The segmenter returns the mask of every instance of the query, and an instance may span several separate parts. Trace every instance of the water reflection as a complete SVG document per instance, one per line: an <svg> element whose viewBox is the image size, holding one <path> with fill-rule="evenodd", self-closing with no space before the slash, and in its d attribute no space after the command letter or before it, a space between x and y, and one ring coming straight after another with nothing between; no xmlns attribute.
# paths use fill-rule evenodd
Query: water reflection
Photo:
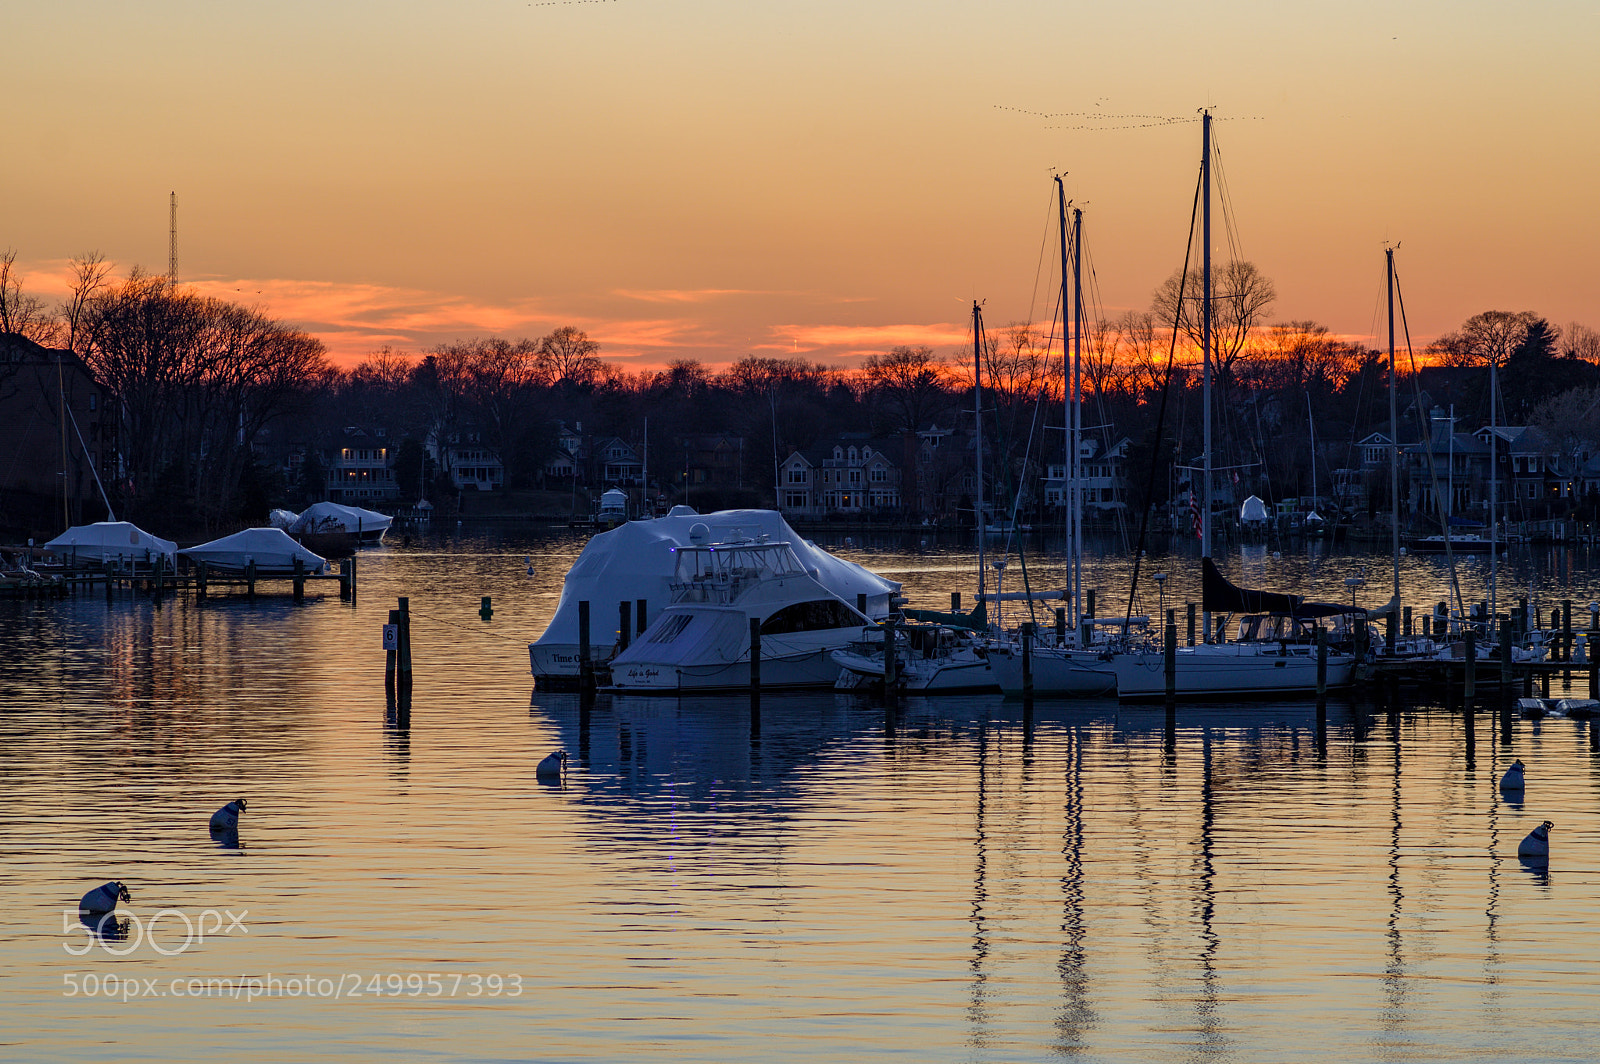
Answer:
<svg viewBox="0 0 1600 1064"><path fill-rule="evenodd" d="M194 910L225 896L252 911L251 935L184 958L197 975L278 971L521 971L534 992L517 1001L419 1002L399 1029L394 1010L277 999L230 1011L230 1057L261 1060L325 1056L330 1019L363 1053L459 1060L526 1056L529 1001L537 1002L541 1057L622 1060L659 1052L702 1061L864 1059L912 1054L937 1060L1321 1059L1527 1057L1518 1032L1534 1027L1555 1058L1592 1057L1589 993L1600 967L1584 948L1600 906L1576 881L1511 864L1496 779L1514 750L1539 768L1534 814L1578 826L1560 837L1563 869L1596 868L1600 837L1585 826L1600 794L1590 725L1552 718L1539 734L1506 718L1500 740L1476 750L1474 717L1409 690L1329 703L1155 707L907 698L900 707L834 694L765 697L756 736L746 699L628 700L528 693L525 643L551 613L574 538L528 543L501 533L364 556L362 604L192 601L0 603L0 825L9 843L0 883L10 899L47 898L112 852L167 905ZM81 1007L61 998L60 913L17 905L0 912L0 980L43 1058L88 1061L160 1050L163 1060L214 1059L214 1008L162 1000L123 1012L117 1030L80 1038ZM400 594L412 596L418 669L413 711L403 716L385 697L377 627ZM195 813L229 792L261 797L246 866L196 837ZM940 605L967 563L957 545L875 559L903 572L912 601ZM1357 559L1322 553L1276 559L1259 552L1231 563L1337 586ZM574 752L565 788L536 786L535 765L555 748ZM493 622L476 618L481 594L495 598ZM1580 563L1562 571L1572 581L1594 580Z"/></svg>

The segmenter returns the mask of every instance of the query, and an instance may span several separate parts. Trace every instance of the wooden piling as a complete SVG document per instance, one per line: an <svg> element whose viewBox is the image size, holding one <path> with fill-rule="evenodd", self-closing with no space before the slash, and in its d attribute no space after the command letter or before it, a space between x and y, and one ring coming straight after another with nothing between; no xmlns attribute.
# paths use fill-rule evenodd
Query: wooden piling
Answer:
<svg viewBox="0 0 1600 1064"><path fill-rule="evenodd" d="M1033 679L1032 664L1033 642L1033 628L1031 623L1026 623L1022 626L1021 635L1021 653L1023 684L1023 696L1025 700L1031 700L1033 696Z"/></svg>
<svg viewBox="0 0 1600 1064"><path fill-rule="evenodd" d="M388 624L394 627L396 633L395 646L386 650L385 686L389 699L393 700L395 690L398 652L398 636L400 621L400 614L398 609L388 611Z"/></svg>
<svg viewBox="0 0 1600 1064"><path fill-rule="evenodd" d="M353 606L357 603L358 574L357 557L353 555L344 562L349 571L349 600ZM344 566L340 566L342 571Z"/></svg>
<svg viewBox="0 0 1600 1064"><path fill-rule="evenodd" d="M1169 707L1175 705L1176 687L1176 667L1177 629L1175 615L1175 608L1168 608L1166 618L1164 646L1165 692L1166 701Z"/></svg>
<svg viewBox="0 0 1600 1064"><path fill-rule="evenodd" d="M398 600L399 628L398 633L397 680L398 704L402 712L409 712L413 685L413 668L411 638L409 622L409 599L401 596Z"/></svg>
<svg viewBox="0 0 1600 1064"><path fill-rule="evenodd" d="M1086 591L1086 599L1085 616L1092 617L1096 616L1096 592L1093 588Z"/></svg>
<svg viewBox="0 0 1600 1064"><path fill-rule="evenodd" d="M1316 630L1316 692L1319 709L1326 709L1327 683L1328 650L1326 630L1319 625Z"/></svg>
<svg viewBox="0 0 1600 1064"><path fill-rule="evenodd" d="M647 599L641 598L635 602L636 610L636 633L641 635L646 631L647 623Z"/></svg>
<svg viewBox="0 0 1600 1064"><path fill-rule="evenodd" d="M253 601L255 595L256 573L256 565L252 559L246 565L247 597Z"/></svg>
<svg viewBox="0 0 1600 1064"><path fill-rule="evenodd" d="M304 592L305 576L303 559L297 556L294 559L293 588L293 599L295 603L302 603L304 599Z"/></svg>
<svg viewBox="0 0 1600 1064"><path fill-rule="evenodd" d="M196 572L196 577L197 597L203 599L207 596L207 582L208 574L206 562L201 561L197 563Z"/></svg>
<svg viewBox="0 0 1600 1064"><path fill-rule="evenodd" d="M857 611L863 616L867 616L867 594L858 592L856 598Z"/></svg>
<svg viewBox="0 0 1600 1064"><path fill-rule="evenodd" d="M1413 624L1412 607L1406 606L1402 608L1403 620L1403 634L1405 638L1411 639L1413 631Z"/></svg>
<svg viewBox="0 0 1600 1064"><path fill-rule="evenodd" d="M588 600L579 600L579 681L580 691L593 692L595 685L595 680L590 651L590 604Z"/></svg>
<svg viewBox="0 0 1600 1064"><path fill-rule="evenodd" d="M750 617L749 622L749 670L750 680L749 685L752 734L759 733L759 723L761 680L761 620L757 617Z"/></svg>
<svg viewBox="0 0 1600 1064"><path fill-rule="evenodd" d="M1054 612L1055 635L1057 646L1065 646L1066 612L1065 607L1057 607Z"/></svg>
<svg viewBox="0 0 1600 1064"><path fill-rule="evenodd" d="M1192 648L1195 644L1196 634L1196 615L1197 607L1195 603L1191 602L1186 604L1187 614L1187 638L1186 645Z"/></svg>
<svg viewBox="0 0 1600 1064"><path fill-rule="evenodd" d="M892 616L883 621L884 645L884 692L886 701L891 705L897 700L898 692L896 645L896 634Z"/></svg>
<svg viewBox="0 0 1600 1064"><path fill-rule="evenodd" d="M951 612L959 613L961 609L961 594L959 591L951 592L950 600L951 602Z"/></svg>
<svg viewBox="0 0 1600 1064"><path fill-rule="evenodd" d="M632 622L631 613L631 601L622 599L619 604L619 650L627 650L630 644Z"/></svg>
<svg viewBox="0 0 1600 1064"><path fill-rule="evenodd" d="M1470 710L1472 701L1475 697L1477 634L1475 629L1469 628L1465 635L1465 652L1464 697Z"/></svg>
<svg viewBox="0 0 1600 1064"><path fill-rule="evenodd" d="M1572 659L1573 638L1572 615L1572 599L1563 599L1561 605L1561 629L1562 633L1561 646L1561 660L1569 663Z"/></svg>

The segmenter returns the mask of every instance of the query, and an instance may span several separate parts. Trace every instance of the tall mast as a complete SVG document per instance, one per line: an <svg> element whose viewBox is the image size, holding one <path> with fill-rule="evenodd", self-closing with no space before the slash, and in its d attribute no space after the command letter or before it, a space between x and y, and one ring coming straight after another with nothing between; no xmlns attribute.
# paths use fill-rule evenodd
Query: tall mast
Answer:
<svg viewBox="0 0 1600 1064"><path fill-rule="evenodd" d="M1308 413L1308 425L1310 444L1311 492L1311 508L1314 513L1317 508L1317 485L1315 451L1315 437L1314 420L1311 402L1310 390L1308 389L1306 394Z"/></svg>
<svg viewBox="0 0 1600 1064"><path fill-rule="evenodd" d="M1490 617L1494 617L1497 607L1498 521L1498 496L1497 487L1499 478L1496 452L1497 440L1497 363L1491 354L1490 369L1490 419L1491 423L1489 465L1490 493L1490 574L1489 585Z"/></svg>
<svg viewBox="0 0 1600 1064"><path fill-rule="evenodd" d="M1400 522L1397 393L1394 304L1394 248L1386 248L1386 263L1389 373L1389 430L1391 439L1390 456L1390 473L1392 544L1393 593L1396 603L1400 594ZM1388 629L1391 636L1390 648L1395 627L1392 616Z"/></svg>
<svg viewBox="0 0 1600 1064"><path fill-rule="evenodd" d="M1074 293L1073 304L1074 323L1072 373L1072 408L1073 416L1071 438L1073 534L1072 555L1073 612L1075 630L1081 631L1083 511L1083 492L1081 472L1082 405L1081 346L1083 327L1083 298L1081 273L1082 209L1075 207L1073 217L1074 248L1073 259Z"/></svg>
<svg viewBox="0 0 1600 1064"><path fill-rule="evenodd" d="M1203 117L1202 189L1203 195L1203 281L1202 312L1203 384L1203 507L1201 517L1201 551L1203 559L1211 557L1212 479L1212 464L1211 357L1212 335L1211 224L1211 158L1210 154L1211 114L1205 110ZM1205 643L1212 642L1210 611L1204 609Z"/></svg>
<svg viewBox="0 0 1600 1064"><path fill-rule="evenodd" d="M1076 480L1075 451L1073 439L1073 399L1071 359L1068 344L1070 294L1068 288L1069 264L1068 231L1064 183L1061 176L1057 174L1059 231L1060 241L1062 329L1063 358L1064 425L1064 471L1066 480L1065 523L1069 554L1069 573L1076 570L1076 559L1073 555L1074 532L1078 516L1075 504ZM1073 628L1077 631L1076 601L1073 605Z"/></svg>
<svg viewBox="0 0 1600 1064"><path fill-rule="evenodd" d="M984 485L983 481L982 395L981 372L982 346L982 328L981 307L978 301L974 300L973 308L974 364L975 466L976 470L975 515L975 528L977 536L978 576L978 605L983 606L985 590L985 528L983 512Z"/></svg>

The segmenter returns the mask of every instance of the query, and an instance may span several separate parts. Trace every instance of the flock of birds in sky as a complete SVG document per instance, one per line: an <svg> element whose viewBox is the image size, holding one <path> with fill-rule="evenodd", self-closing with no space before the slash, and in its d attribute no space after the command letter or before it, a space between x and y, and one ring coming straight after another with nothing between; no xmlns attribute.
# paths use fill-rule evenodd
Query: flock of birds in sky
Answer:
<svg viewBox="0 0 1600 1064"><path fill-rule="evenodd" d="M79 913L82 921L103 938L115 939L124 934L123 925L114 918L118 903L132 901L131 890L122 881L110 881L87 891L80 900ZM239 817L247 808L246 798L239 798L229 802L212 814L209 823L210 835L224 845L238 846ZM1546 869L1550 860L1549 834L1554 825L1547 819L1532 830L1518 846L1517 855L1523 863L1535 869ZM1516 759L1499 780L1499 790L1510 801L1520 805L1526 789L1525 765ZM563 781L568 756L564 750L557 750L540 761L536 769L536 778L540 783L559 784Z"/></svg>

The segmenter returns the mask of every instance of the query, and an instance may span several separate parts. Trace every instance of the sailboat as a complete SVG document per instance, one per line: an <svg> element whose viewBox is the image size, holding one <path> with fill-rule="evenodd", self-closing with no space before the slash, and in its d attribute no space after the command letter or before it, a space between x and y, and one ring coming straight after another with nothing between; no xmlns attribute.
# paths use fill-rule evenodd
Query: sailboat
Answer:
<svg viewBox="0 0 1600 1064"><path fill-rule="evenodd" d="M1082 210L1076 207L1069 226L1064 184L1059 174L1055 179L1058 196L1058 220L1060 236L1063 366L1066 400L1066 455L1069 586L1066 590L1068 634L1054 644L1040 643L1030 647L1029 676L1025 678L1022 646L1014 640L992 641L987 652L1001 692L1013 696L1023 694L1026 680L1031 680L1033 694L1048 697L1094 697L1114 694L1117 679L1098 650L1089 650L1094 625L1082 614L1082 499L1078 466L1080 462L1082 290L1081 280ZM1075 324L1070 354L1067 347L1069 305L1074 308ZM1069 231L1074 244L1069 255Z"/></svg>
<svg viewBox="0 0 1600 1064"><path fill-rule="evenodd" d="M1299 596L1235 588L1222 577L1211 557L1212 485L1211 394L1212 341L1211 212L1211 113L1202 112L1202 306L1204 498L1201 514L1202 610L1206 634L1212 633L1212 612L1246 612L1240 627L1250 624L1258 633L1265 623L1278 638L1243 639L1176 648L1173 693L1176 697L1239 696L1276 696L1315 690L1318 667L1313 631L1330 617L1359 611L1332 604L1305 603ZM1116 676L1119 699L1162 698L1168 692L1164 649L1148 641L1104 653L1103 658ZM1328 689L1346 686L1354 679L1356 657L1346 649L1328 649L1325 676Z"/></svg>
<svg viewBox="0 0 1600 1064"><path fill-rule="evenodd" d="M981 304L974 300L972 311L974 374L974 426L976 485L974 509L978 563L978 603L970 614L944 614L931 611L901 610L901 618L931 623L896 626L905 637L895 651L895 684L904 690L922 693L970 693L996 690L996 682L985 638L990 630L985 585L985 537L999 527L985 522L983 471L982 398L983 325ZM839 669L835 689L852 690L884 683L886 670L884 639L891 637L887 627L875 635L868 629L857 642L832 652L831 657Z"/></svg>

